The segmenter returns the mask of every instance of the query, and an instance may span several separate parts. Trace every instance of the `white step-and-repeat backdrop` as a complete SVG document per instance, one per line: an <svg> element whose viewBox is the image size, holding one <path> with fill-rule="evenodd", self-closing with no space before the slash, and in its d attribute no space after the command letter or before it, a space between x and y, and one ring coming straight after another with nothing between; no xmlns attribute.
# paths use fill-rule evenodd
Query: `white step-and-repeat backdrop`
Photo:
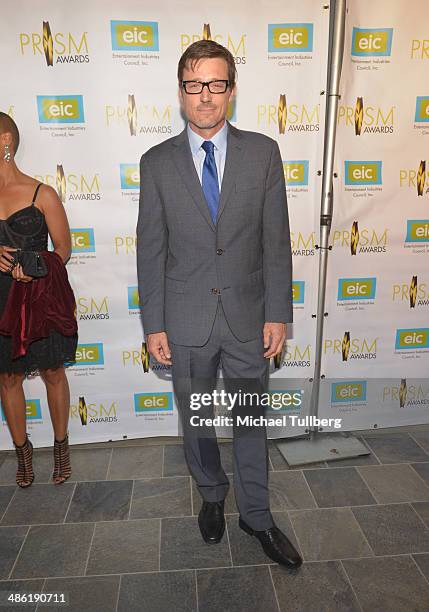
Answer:
<svg viewBox="0 0 429 612"><path fill-rule="evenodd" d="M169 369L149 360L143 340L136 276L135 230L138 208L140 155L152 146L178 133L184 128L177 97L176 63L184 49L194 41L207 36L227 46L234 55L238 72L238 96L229 110L229 120L239 128L263 132L279 141L287 186L294 264L294 330L283 358L272 363L271 386L274 392L287 391L299 398L300 407L283 406L266 414L305 415L308 411L314 362L318 227L322 163L329 13L328 3L304 0L299 4L272 0L265 4L240 0L218 2L216 8L200 8L189 0L173 3L163 0L144 6L135 0L113 1L37 2L37 6L18 0L4 9L0 26L3 63L8 74L0 93L0 108L15 118L23 138L16 161L23 170L56 188L65 206L72 231L73 254L67 268L76 295L79 332L77 363L68 369L71 390L70 435L72 443L177 434L179 425ZM335 182L335 211L330 266L320 416L343 418L348 429L413 422L427 422L428 384L423 380L429 364L427 257L429 241L429 213L424 146L429 133L429 92L424 91L424 75L429 63L429 43L423 27L429 13L423 2L392 7L386 0L380 3L350 2L342 83ZM45 389L38 377L25 381L28 427L36 447L53 443ZM305 425L268 430L271 437L303 434ZM2 414L0 432L0 448L12 447Z"/></svg>

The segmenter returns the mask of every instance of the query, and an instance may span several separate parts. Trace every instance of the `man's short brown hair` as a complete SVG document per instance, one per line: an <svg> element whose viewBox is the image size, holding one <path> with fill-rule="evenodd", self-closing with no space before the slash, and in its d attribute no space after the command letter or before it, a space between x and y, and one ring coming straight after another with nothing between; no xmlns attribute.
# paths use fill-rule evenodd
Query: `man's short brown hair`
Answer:
<svg viewBox="0 0 429 612"><path fill-rule="evenodd" d="M189 67L193 70L197 62L202 59L221 58L227 62L228 70L228 77L229 85L231 89L234 87L236 80L236 70L234 58L229 50L215 41L203 39L195 42L188 47L184 52L181 57L178 64L178 79L180 84L183 79L183 74L185 67Z"/></svg>
<svg viewBox="0 0 429 612"><path fill-rule="evenodd" d="M7 114L3 112L0 112L0 134L10 133L12 137L13 149L15 155L19 145L20 138L18 127L12 118Z"/></svg>

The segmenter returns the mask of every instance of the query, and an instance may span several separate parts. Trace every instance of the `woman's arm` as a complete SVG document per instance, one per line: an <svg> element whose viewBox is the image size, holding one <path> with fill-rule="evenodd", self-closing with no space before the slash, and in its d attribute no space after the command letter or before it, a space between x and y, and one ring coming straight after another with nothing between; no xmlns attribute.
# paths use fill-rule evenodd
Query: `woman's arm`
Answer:
<svg viewBox="0 0 429 612"><path fill-rule="evenodd" d="M50 236L54 247L54 251L61 257L65 264L71 256L71 239L69 226L65 210L55 190L51 186L43 185L40 190L40 210L44 213Z"/></svg>

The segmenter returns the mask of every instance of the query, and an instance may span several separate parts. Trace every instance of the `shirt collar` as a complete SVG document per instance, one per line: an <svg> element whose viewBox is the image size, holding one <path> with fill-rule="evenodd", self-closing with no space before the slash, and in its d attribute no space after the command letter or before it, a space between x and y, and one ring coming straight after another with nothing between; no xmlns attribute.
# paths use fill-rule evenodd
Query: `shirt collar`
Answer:
<svg viewBox="0 0 429 612"><path fill-rule="evenodd" d="M226 152L227 144L228 124L226 120L223 127L210 139L213 143L216 149L219 149L224 155ZM193 131L188 122L187 129L187 133L191 150L193 156L197 155L198 151L200 150L201 146L205 139Z"/></svg>

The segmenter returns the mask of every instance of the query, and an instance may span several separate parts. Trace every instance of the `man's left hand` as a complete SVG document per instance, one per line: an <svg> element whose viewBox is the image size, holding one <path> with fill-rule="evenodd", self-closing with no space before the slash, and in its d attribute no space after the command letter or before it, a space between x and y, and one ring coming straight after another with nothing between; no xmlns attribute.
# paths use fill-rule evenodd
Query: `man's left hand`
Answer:
<svg viewBox="0 0 429 612"><path fill-rule="evenodd" d="M266 322L263 329L264 349L268 349L264 354L264 358L270 358L282 352L284 343L286 339L286 324L277 322Z"/></svg>

